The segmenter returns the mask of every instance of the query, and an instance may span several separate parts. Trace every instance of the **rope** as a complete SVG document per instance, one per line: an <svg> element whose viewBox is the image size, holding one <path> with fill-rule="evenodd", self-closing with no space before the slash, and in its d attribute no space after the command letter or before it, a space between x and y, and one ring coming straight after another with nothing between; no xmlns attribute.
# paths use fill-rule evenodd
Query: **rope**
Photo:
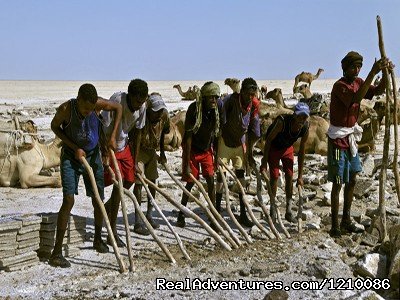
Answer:
<svg viewBox="0 0 400 300"><path fill-rule="evenodd" d="M35 143L35 146L34 147L37 152L38 152L41 157L43 161L43 167L41 168L45 168L45 157L43 152L41 148Z"/></svg>
<svg viewBox="0 0 400 300"><path fill-rule="evenodd" d="M21 130L0 130L1 133L6 133L7 135L6 144L5 148L6 156L4 159L4 161L0 170L0 174L3 172L5 164L7 160L12 161L10 160L11 152L13 147L15 148L17 157L18 157L19 153L18 152L18 142L22 140L23 140L24 136L36 136L39 134L35 133L28 133ZM43 154L40 155L43 157Z"/></svg>
<svg viewBox="0 0 400 300"><path fill-rule="evenodd" d="M10 161L11 152L11 148L14 146L16 150L17 154L17 158L18 156L18 151L17 140L23 136L23 132L20 130L11 130L13 131L9 131L5 132L8 133L6 143L6 148L5 146L6 153L7 153L5 158L1 169L0 170L0 174L2 173L7 159ZM5 131L0 131L3 132Z"/></svg>

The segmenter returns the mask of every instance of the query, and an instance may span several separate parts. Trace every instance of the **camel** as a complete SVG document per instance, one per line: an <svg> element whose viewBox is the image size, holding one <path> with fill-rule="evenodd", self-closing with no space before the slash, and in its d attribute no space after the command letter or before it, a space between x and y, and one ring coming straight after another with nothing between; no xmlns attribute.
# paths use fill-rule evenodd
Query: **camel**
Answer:
<svg viewBox="0 0 400 300"><path fill-rule="evenodd" d="M313 115L309 119L310 126L309 129L309 137L306 143L305 150L305 154L311 154L313 153L323 155L327 155L327 145L328 139L326 133L330 124L326 120L321 117ZM268 115L261 119L261 139L257 142L256 146L262 151L264 150L265 142L265 137L268 127L271 125L275 118L272 118ZM294 145L295 152L299 152L300 138Z"/></svg>
<svg viewBox="0 0 400 300"><path fill-rule="evenodd" d="M37 127L32 120L24 121L20 121L17 116L13 119L5 120L0 120L0 145L7 145L3 147L5 151L4 154L5 156L11 148L24 148L29 149L33 147L33 140L37 139ZM0 150L0 158L3 154Z"/></svg>
<svg viewBox="0 0 400 300"><path fill-rule="evenodd" d="M182 91L180 84L176 84L178 85L174 85L173 88L176 88L181 96L182 96L182 100L192 100L196 99L197 93L197 92L199 89L195 84L193 87L189 87L189 89L185 92Z"/></svg>
<svg viewBox="0 0 400 300"><path fill-rule="evenodd" d="M236 93L240 93L241 86L240 82L242 82L238 79L236 78L226 78L224 82L224 84L229 86L235 94Z"/></svg>
<svg viewBox="0 0 400 300"><path fill-rule="evenodd" d="M241 82L239 79L235 78L226 78L224 82L224 84L229 86L235 94L236 93L240 93L241 86ZM266 86L262 86L260 90L260 88L258 88L258 93L257 97L260 99L264 99L264 94L267 90L267 88ZM264 92L263 91L264 88Z"/></svg>
<svg viewBox="0 0 400 300"><path fill-rule="evenodd" d="M260 97L263 101L263 99L267 99L267 86L263 85L262 85L260 89Z"/></svg>
<svg viewBox="0 0 400 300"><path fill-rule="evenodd" d="M303 95L304 99L299 100L301 101L308 104L310 108L310 113L319 115L324 118L327 119L329 115L329 102L323 99L321 94L313 93L310 91L310 87L306 84L303 84L292 89L294 94L299 93Z"/></svg>
<svg viewBox="0 0 400 300"><path fill-rule="evenodd" d="M54 167L59 166L60 160L62 142L58 137L54 141L47 145L35 140L31 149L21 149L17 152L16 150L12 151L9 155L0 158L0 186L5 187L15 186L19 181L21 188L49 186L54 187L61 187L61 181L60 176L44 176L39 174L42 169L48 169ZM0 147L5 147L2 143Z"/></svg>
<svg viewBox="0 0 400 300"><path fill-rule="evenodd" d="M325 69L319 68L316 74L314 75L311 73L307 72L303 72L299 74L295 77L295 83L293 88L295 88L298 84L300 82L304 82L309 84L310 87L312 82L312 81L317 79L324 70Z"/></svg>
<svg viewBox="0 0 400 300"><path fill-rule="evenodd" d="M302 94L305 99L310 99L312 96L313 95L311 91L310 90L309 86L306 84L302 84L302 85L294 87L293 90L293 94L297 94L298 93Z"/></svg>
<svg viewBox="0 0 400 300"><path fill-rule="evenodd" d="M272 99L275 101L278 108L289 108L285 103L283 99L282 92L283 91L279 88L275 88L275 89L267 93L266 94L266 99Z"/></svg>
<svg viewBox="0 0 400 300"><path fill-rule="evenodd" d="M178 112L173 116L170 119L170 132L164 136L164 150L167 151L174 151L178 149L181 145L183 137L184 131L184 125L186 113L187 112L183 110Z"/></svg>

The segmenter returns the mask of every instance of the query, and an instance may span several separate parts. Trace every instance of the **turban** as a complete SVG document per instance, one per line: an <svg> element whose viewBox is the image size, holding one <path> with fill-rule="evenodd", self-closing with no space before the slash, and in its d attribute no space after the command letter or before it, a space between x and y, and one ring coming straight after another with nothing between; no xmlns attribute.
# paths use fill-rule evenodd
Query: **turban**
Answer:
<svg viewBox="0 0 400 300"><path fill-rule="evenodd" d="M310 115L310 111L309 107L306 103L302 102L298 102L295 106L294 112L297 116L298 115L304 114L308 116Z"/></svg>
<svg viewBox="0 0 400 300"><path fill-rule="evenodd" d="M203 85L200 91L202 97L215 96L219 97L220 95L220 89L219 85L213 82L209 83L207 83Z"/></svg>
<svg viewBox="0 0 400 300"><path fill-rule="evenodd" d="M360 54L354 51L350 51L342 60L341 63L343 71L344 71L349 67L355 64L358 64L362 66L363 58Z"/></svg>
<svg viewBox="0 0 400 300"><path fill-rule="evenodd" d="M220 90L219 85L213 82L206 82L202 87L199 94L199 92L197 92L196 101L196 119L195 124L193 128L193 132L196 133L199 129L201 125L202 121L202 97L204 97L215 96L220 97ZM215 106L214 111L215 109L216 126L215 124L214 132L215 136L219 136L219 119L218 106Z"/></svg>

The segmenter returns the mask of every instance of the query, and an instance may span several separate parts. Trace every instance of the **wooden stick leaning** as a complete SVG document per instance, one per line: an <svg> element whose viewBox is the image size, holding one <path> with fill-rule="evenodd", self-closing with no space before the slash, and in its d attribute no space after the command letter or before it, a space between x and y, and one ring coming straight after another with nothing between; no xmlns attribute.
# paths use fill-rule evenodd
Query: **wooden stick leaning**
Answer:
<svg viewBox="0 0 400 300"><path fill-rule="evenodd" d="M299 233L303 232L302 221L303 202L304 198L303 197L303 190L301 186L299 184L298 188L299 200L298 208L297 219L298 231Z"/></svg>
<svg viewBox="0 0 400 300"><path fill-rule="evenodd" d="M179 247L184 256L187 260L191 261L191 259L187 252L183 243L179 236L173 228L172 226L168 220L165 216L153 197L148 187L143 178L140 174L136 174L136 175L141 182L145 189L147 194L148 195L153 206L158 213L164 221L165 222L177 241Z"/></svg>
<svg viewBox="0 0 400 300"><path fill-rule="evenodd" d="M240 190L241 190L243 202L254 224L266 235L271 239L273 239L273 235L262 225L259 222L256 217L255 217L249 204L245 198L246 193L245 192L243 187L241 183L234 172L230 170L226 163L220 158L219 157L218 161L231 175L234 179L238 185Z"/></svg>
<svg viewBox="0 0 400 300"><path fill-rule="evenodd" d="M248 235L244 229L237 220L234 215L231 209L229 195L229 190L227 182L226 177L224 174L222 167L218 164L218 169L220 173L223 182L225 194L226 208L229 215L231 219L234 223L238 229L239 231L245 239L248 244L249 242L249 244L253 242L252 238Z"/></svg>
<svg viewBox="0 0 400 300"><path fill-rule="evenodd" d="M176 264L176 261L170 252L165 245L155 233L153 228L141 210L141 208L134 194L127 189L123 188L124 192L124 194L128 196L133 202L136 211L138 212L139 216L144 223L146 227L149 231L153 238L162 250L166 255L169 260L170 260L172 264ZM114 178L114 181L113 181L115 185L118 185L118 183Z"/></svg>
<svg viewBox="0 0 400 300"><path fill-rule="evenodd" d="M269 180L265 170L263 170L262 173L262 175L266 183L267 188L268 192L270 198L271 206L273 209L277 220L279 225L287 238L289 238L291 237L289 233L285 227L282 221L279 210L277 206L275 201L275 197L273 195Z"/></svg>
<svg viewBox="0 0 400 300"><path fill-rule="evenodd" d="M394 129L394 143L393 166L393 172L395 176L395 181L396 191L398 199L400 205L400 176L398 168L398 105L396 92L397 92L396 80L395 77L394 70L390 70L390 76L392 84L392 88L394 105L393 115ZM381 21L379 16L377 16L377 21L379 41L379 46L382 58L386 57L386 54L384 45L382 28ZM384 72L386 76L387 80L386 91L387 98L386 105L388 105L388 100L390 104L389 96L390 92L389 71L386 67L382 72ZM386 120L385 125L386 127Z"/></svg>
<svg viewBox="0 0 400 300"><path fill-rule="evenodd" d="M257 182L257 200L258 204L262 209L269 226L271 230L277 239L282 239L281 235L280 234L277 230L273 222L269 212L267 208L262 199L261 190L262 186L262 182L261 175L256 167L252 169L255 171Z"/></svg>
<svg viewBox="0 0 400 300"><path fill-rule="evenodd" d="M379 240L382 241L387 238L386 209L385 193L385 189L387 177L387 172L389 151L390 137L390 96L389 98L390 88L388 83L386 89L386 100L385 123L384 148L383 149L382 164L379 179L379 205L378 209L379 215L374 221L375 224L379 223L377 228L380 235ZM381 57L385 59L386 55L384 47L382 30L380 17L377 15L377 23L379 43L379 48L381 53ZM389 79L388 70L386 68L382 70L388 81Z"/></svg>
<svg viewBox="0 0 400 300"><path fill-rule="evenodd" d="M120 273L124 273L127 271L124 263L122 259L112 231L110 223L103 203L100 197L97 186L93 171L91 167L88 163L85 157L82 157L81 160L87 173L88 173L92 188L95 195L95 199L100 208L102 214L105 222L107 231L111 241L112 246L114 250L115 255L120 268Z"/></svg>
<svg viewBox="0 0 400 300"><path fill-rule="evenodd" d="M146 183L150 186L152 187L159 193L169 202L181 211L187 216L194 219L196 221L218 242L224 249L231 251L232 249L211 227L198 216L189 209L178 202L177 202L171 198L173 197L170 196L164 191L155 184L146 178L143 178Z"/></svg>
<svg viewBox="0 0 400 300"><path fill-rule="evenodd" d="M233 231L232 229L227 223L221 215L216 209L213 204L208 194L205 190L202 184L190 173L189 175L193 181L198 187L209 205L211 211L215 217L219 222L225 228L237 245L237 246L241 246L242 244L237 236Z"/></svg>
<svg viewBox="0 0 400 300"><path fill-rule="evenodd" d="M115 174L111 167L110 166L108 170L114 180L116 174L117 178L121 204L126 235L126 242L128 253L129 262L130 266L129 269L132 273L134 270L134 263L132 250L132 246L131 237L128 218L127 213L126 204L124 198L123 185L121 173L113 150L111 149L109 150L111 159L115 169Z"/></svg>
<svg viewBox="0 0 400 300"><path fill-rule="evenodd" d="M394 123L394 143L393 165L393 171L395 178L395 184L398 201L399 206L400 204L400 175L398 165L398 149L399 145L398 138L398 104L397 97L396 93L397 89L395 78L394 70L391 70L390 75L391 73L392 88L393 92L394 106L394 111L393 115Z"/></svg>
<svg viewBox="0 0 400 300"><path fill-rule="evenodd" d="M163 164L164 167L166 171L171 178L182 190L188 197L196 202L196 204L200 206L206 214L209 219L215 225L217 229L228 241L231 245L232 247L237 248L238 248L238 246L235 242L229 235L221 226L215 218L214 216L205 204L197 198L193 196L177 178L172 173L167 165ZM216 234L218 234L217 231Z"/></svg>

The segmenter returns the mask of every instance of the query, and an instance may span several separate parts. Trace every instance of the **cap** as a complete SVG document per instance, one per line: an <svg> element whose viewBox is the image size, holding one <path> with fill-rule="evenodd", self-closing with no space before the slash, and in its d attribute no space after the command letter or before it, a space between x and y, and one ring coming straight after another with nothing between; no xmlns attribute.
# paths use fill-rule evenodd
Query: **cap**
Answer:
<svg viewBox="0 0 400 300"><path fill-rule="evenodd" d="M149 108L151 108L154 112L158 111L162 109L167 109L166 105L164 101L161 96L162 95L156 94L152 94L149 96L148 107Z"/></svg>
<svg viewBox="0 0 400 300"><path fill-rule="evenodd" d="M297 115L304 114L308 116L310 115L310 111L309 107L306 103L302 102L298 102L295 106L294 114L295 113Z"/></svg>

